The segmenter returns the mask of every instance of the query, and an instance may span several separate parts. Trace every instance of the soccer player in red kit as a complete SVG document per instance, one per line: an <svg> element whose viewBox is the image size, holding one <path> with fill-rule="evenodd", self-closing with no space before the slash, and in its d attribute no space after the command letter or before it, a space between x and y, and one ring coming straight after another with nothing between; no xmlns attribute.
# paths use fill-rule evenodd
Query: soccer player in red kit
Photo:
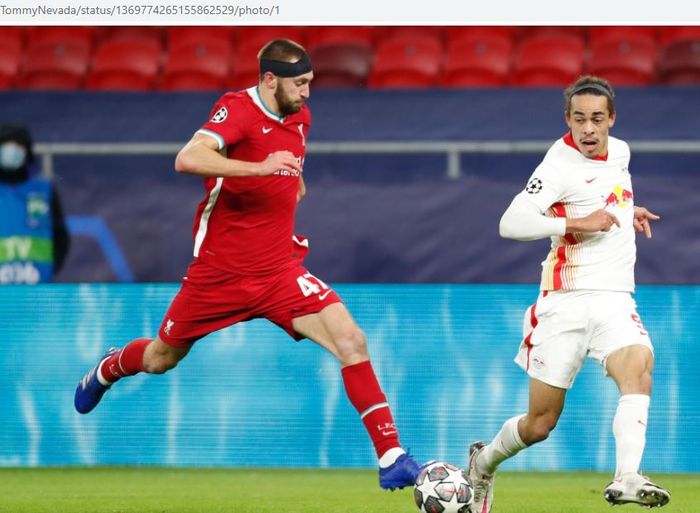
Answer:
<svg viewBox="0 0 700 513"><path fill-rule="evenodd" d="M301 265L308 250L308 241L293 234L296 204L305 193L302 171L311 116L305 102L309 96L313 70L305 49L290 40L276 39L265 45L259 53L260 79L256 87L224 94L212 109L211 118L176 155L175 170L204 177L206 194L197 210L194 223L194 258L155 339L135 339L121 349L110 349L79 383L74 396L77 412L90 413L110 387L121 378L142 372L161 374L175 367L199 338L236 323L262 317L278 325L297 341L307 337L331 352L339 361L346 393L362 419L379 457L380 486L388 490L413 485L421 466L401 448L392 414L370 363L364 335L335 291Z"/></svg>

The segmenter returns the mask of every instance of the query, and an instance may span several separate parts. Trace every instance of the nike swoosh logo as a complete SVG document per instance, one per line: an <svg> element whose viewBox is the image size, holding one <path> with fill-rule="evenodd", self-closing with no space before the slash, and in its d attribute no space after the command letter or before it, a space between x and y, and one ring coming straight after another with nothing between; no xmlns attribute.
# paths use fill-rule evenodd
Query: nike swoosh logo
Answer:
<svg viewBox="0 0 700 513"><path fill-rule="evenodd" d="M319 300L320 301L324 300L328 295L331 291L330 289L328 290L322 294L318 296Z"/></svg>
<svg viewBox="0 0 700 513"><path fill-rule="evenodd" d="M593 182L593 181L597 179L597 177L593 177L595 178L587 179L584 181L589 184Z"/></svg>
<svg viewBox="0 0 700 513"><path fill-rule="evenodd" d="M271 127L267 128L269 127L262 127L262 131L264 134L268 134L272 129Z"/></svg>

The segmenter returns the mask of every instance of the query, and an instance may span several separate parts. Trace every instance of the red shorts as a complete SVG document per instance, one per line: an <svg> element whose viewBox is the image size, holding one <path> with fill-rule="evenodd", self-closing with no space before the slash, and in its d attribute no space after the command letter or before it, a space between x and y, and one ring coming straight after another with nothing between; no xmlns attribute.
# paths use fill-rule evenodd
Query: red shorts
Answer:
<svg viewBox="0 0 700 513"><path fill-rule="evenodd" d="M170 305L159 330L159 337L169 345L177 347L188 346L208 334L237 323L257 318L265 318L278 325L297 341L305 338L293 329L292 322L294 318L319 312L328 305L341 301L340 297L322 281L312 275L300 264L268 276L249 276L234 274L195 259L190 265L179 292Z"/></svg>

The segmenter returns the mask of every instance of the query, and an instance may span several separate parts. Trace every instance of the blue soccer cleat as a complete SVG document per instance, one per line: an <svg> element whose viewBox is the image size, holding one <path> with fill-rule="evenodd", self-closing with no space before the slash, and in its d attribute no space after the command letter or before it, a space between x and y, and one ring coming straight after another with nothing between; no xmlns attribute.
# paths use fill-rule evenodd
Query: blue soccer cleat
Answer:
<svg viewBox="0 0 700 513"><path fill-rule="evenodd" d="M404 453L398 457L396 461L388 467L379 469L379 479L381 488L389 490L401 489L407 486L413 486L422 467L420 466L410 454Z"/></svg>
<svg viewBox="0 0 700 513"><path fill-rule="evenodd" d="M98 405L104 394L110 387L102 385L97 378L97 370L104 360L119 351L119 348L112 347L106 351L96 366L95 366L82 378L77 387L75 392L74 403L75 408L79 413L84 414L89 413Z"/></svg>

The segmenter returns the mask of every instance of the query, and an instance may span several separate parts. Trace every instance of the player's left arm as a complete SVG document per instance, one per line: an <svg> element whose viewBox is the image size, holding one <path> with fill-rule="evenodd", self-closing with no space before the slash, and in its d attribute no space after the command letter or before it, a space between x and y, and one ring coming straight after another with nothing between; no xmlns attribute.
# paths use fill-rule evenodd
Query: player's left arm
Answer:
<svg viewBox="0 0 700 513"><path fill-rule="evenodd" d="M300 175L299 182L299 187L297 193L297 203L305 196L306 192L305 182L304 181L303 176Z"/></svg>
<svg viewBox="0 0 700 513"><path fill-rule="evenodd" d="M650 222L659 220L661 217L651 212L646 208L638 206L634 206L634 216L633 223L634 229L638 232L644 232L647 238L652 238L652 231Z"/></svg>

